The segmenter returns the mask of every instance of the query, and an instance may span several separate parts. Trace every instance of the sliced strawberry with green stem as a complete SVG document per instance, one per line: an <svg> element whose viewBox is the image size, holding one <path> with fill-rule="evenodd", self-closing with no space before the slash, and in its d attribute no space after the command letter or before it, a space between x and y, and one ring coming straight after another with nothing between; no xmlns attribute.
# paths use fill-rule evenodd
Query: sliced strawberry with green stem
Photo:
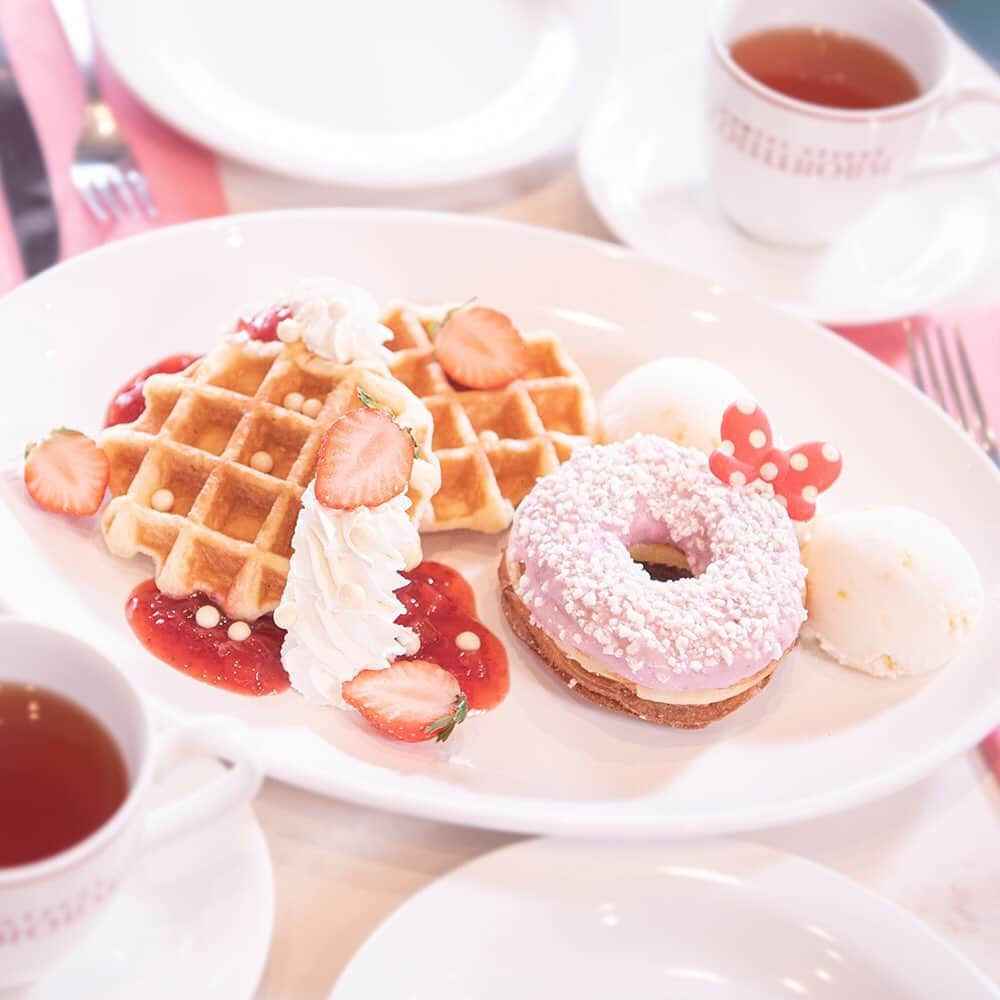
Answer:
<svg viewBox="0 0 1000 1000"><path fill-rule="evenodd" d="M415 447L410 435L382 410L367 407L350 410L331 425L324 436L319 451L315 483L317 501L328 508L349 510L364 506L375 507L402 493L407 488L415 457Z"/></svg>
<svg viewBox="0 0 1000 1000"><path fill-rule="evenodd" d="M528 366L527 348L520 334L508 316L498 311L479 305L451 312L438 330L434 345L437 359L446 373L455 382L470 389L492 389L504 387L526 373Z"/></svg>
<svg viewBox="0 0 1000 1000"><path fill-rule="evenodd" d="M356 709L374 727L388 737L404 742L445 741L467 716L468 708L466 700L453 676L437 664L423 660L397 661L387 668L379 670L364 670L342 685L343 699Z"/></svg>

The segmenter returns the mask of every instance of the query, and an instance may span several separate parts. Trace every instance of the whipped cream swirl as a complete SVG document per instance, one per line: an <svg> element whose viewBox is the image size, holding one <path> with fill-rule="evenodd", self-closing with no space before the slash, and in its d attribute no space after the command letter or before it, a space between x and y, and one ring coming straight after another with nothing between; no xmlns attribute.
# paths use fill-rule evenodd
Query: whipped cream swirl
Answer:
<svg viewBox="0 0 1000 1000"><path fill-rule="evenodd" d="M380 311L377 301L367 290L332 277L305 278L297 285L291 296L293 315L279 323L278 334L283 341L301 339L311 352L342 364L357 362L384 365L391 355L384 344L394 336L391 330L378 321Z"/></svg>
<svg viewBox="0 0 1000 1000"><path fill-rule="evenodd" d="M404 493L376 507L341 511L323 507L316 499L313 484L306 491L293 538L293 550L287 584L275 618L287 631L280 656L294 688L312 702L342 705L341 685L363 669L385 669L395 658L414 652L419 644L413 631L394 623L404 609L395 592L407 582L400 572L417 564L421 558L420 536L409 515L410 500Z"/></svg>

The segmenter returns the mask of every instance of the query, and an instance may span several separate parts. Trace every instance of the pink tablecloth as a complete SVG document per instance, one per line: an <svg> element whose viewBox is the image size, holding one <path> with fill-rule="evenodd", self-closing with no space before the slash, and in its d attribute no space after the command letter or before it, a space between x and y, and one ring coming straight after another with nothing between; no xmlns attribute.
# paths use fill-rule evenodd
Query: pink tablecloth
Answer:
<svg viewBox="0 0 1000 1000"><path fill-rule="evenodd" d="M18 83L30 111L47 164L60 223L62 254L66 258L106 241L144 230L150 223L140 219L128 219L104 227L92 220L71 184L68 170L83 117L84 93L82 81L49 0L1 0L0 5L0 28ZM106 65L100 67L102 89L150 184L160 211L157 226L226 213L227 208L213 154L183 137L150 114L135 100ZM22 267L4 202L0 198L0 295L23 279Z"/></svg>
<svg viewBox="0 0 1000 1000"><path fill-rule="evenodd" d="M911 329L918 330L927 322L939 323L950 329L955 323L959 326L966 344L979 386L995 427L1000 419L1000 308L944 312L929 316L915 316L910 319ZM864 327L843 328L838 331L848 339L876 356L908 378L912 379L903 321Z"/></svg>

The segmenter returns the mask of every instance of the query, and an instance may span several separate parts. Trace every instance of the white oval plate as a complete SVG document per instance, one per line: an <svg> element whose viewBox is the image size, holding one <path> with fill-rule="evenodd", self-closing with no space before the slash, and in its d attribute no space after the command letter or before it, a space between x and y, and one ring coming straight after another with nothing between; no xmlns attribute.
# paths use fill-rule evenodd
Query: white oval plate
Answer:
<svg viewBox="0 0 1000 1000"><path fill-rule="evenodd" d="M78 633L106 651L158 704L181 716L225 713L247 723L272 775L327 794L446 821L533 832L628 836L706 834L790 822L858 803L901 786L977 740L1000 718L1000 675L994 659L1000 640L1000 529L997 473L955 426L899 378L839 338L769 306L605 244L513 224L429 214L346 210L310 210L211 220L117 243L53 268L0 302L0 329L7 331L0 386L6 417L0 430L0 455L12 462L0 481L0 602ZM208 349L237 314L281 296L301 275L329 272L369 287L380 297L433 301L478 298L507 310L525 329L547 324L559 332L600 393L630 367L666 352L694 353L725 364L754 389L787 439L830 438L845 452L845 474L823 505L830 507L885 501L917 505L949 523L977 558L989 596L986 619L958 661L932 677L887 683L844 670L801 648L790 655L767 690L731 717L702 732L677 732L608 713L572 697L509 631L500 613L496 569L502 538L460 533L428 537L424 554L456 566L474 582L483 619L506 643L512 667L511 695L494 713L469 721L447 745L405 746L380 739L352 713L310 706L294 693L256 701L196 683L145 654L125 624L123 606L130 587L151 574L148 561L114 559L106 551L96 522L59 519L40 510L27 498L17 465L23 444L59 423L97 431L110 393L134 371L169 352Z"/></svg>
<svg viewBox="0 0 1000 1000"><path fill-rule="evenodd" d="M266 965L272 934L274 911L273 872L265 838L250 806L242 806L195 832L141 857L93 931L44 978L26 988L3 994L5 1000L178 1000L215 1000L252 997ZM173 772L158 791L158 798L176 797L200 787L222 769L216 764L201 763Z"/></svg>
<svg viewBox="0 0 1000 1000"><path fill-rule="evenodd" d="M470 1000L507 1000L512 996L571 997L581 1000L724 997L728 1000L758 1000L763 997L876 998L880 1000L938 1000L942 997L996 998L1000 993L966 958L906 911L824 867L783 852L744 842L630 846L539 840L517 843L469 862L418 893L386 920L363 945L337 983L329 1000L433 1000L448 995Z"/></svg>
<svg viewBox="0 0 1000 1000"><path fill-rule="evenodd" d="M464 5L448 0L368 0L358 4L323 0L179 0L95 0L90 6L101 45L124 80L149 107L177 128L214 149L269 170L298 177L370 187L420 187L480 178L567 149L602 85L614 47L615 7L600 0L481 0Z"/></svg>
<svg viewBox="0 0 1000 1000"><path fill-rule="evenodd" d="M701 122L703 54L697 49L646 63L616 78L603 94L581 137L577 163L588 196L607 225L627 244L657 259L702 273L730 287L774 299L794 313L832 325L868 324L918 312L940 302L990 265L1000 221L1000 188L996 171L957 173L905 183L831 246L817 250L782 249L757 242L728 222L715 202L707 179L702 147ZM933 138L950 149L962 146L962 139L943 123Z"/></svg>

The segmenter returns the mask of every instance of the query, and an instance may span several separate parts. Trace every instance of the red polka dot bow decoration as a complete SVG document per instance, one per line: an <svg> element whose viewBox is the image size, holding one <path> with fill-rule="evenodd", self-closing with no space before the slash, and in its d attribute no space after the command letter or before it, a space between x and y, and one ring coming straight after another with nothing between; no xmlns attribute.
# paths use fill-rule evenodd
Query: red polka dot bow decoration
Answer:
<svg viewBox="0 0 1000 1000"><path fill-rule="evenodd" d="M810 442L783 451L774 445L770 422L762 409L754 401L740 401L726 408L721 425L722 444L709 456L709 466L714 475L725 483L737 487L759 479L772 485L776 496L793 520L806 521L813 516L818 495L831 487L841 473L842 462L839 450L830 443Z"/></svg>

